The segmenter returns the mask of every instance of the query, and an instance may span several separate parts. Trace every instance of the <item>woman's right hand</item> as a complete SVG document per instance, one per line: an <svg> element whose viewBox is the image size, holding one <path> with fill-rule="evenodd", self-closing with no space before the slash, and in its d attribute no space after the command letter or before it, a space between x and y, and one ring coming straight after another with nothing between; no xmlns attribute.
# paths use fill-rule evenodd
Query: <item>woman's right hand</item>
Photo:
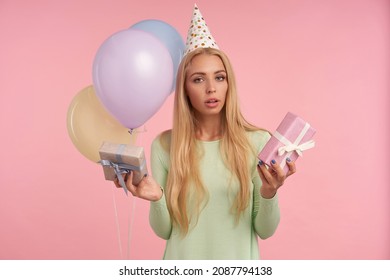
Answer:
<svg viewBox="0 0 390 280"><path fill-rule="evenodd" d="M141 198L150 201L157 201L161 199L163 195L162 189L158 183L149 175L145 175L138 185L132 185L133 177L133 172L131 171L126 174L122 174L124 180L126 184L126 187L130 192L133 196ZM121 186L118 179L115 179L114 182L117 188L121 188Z"/></svg>

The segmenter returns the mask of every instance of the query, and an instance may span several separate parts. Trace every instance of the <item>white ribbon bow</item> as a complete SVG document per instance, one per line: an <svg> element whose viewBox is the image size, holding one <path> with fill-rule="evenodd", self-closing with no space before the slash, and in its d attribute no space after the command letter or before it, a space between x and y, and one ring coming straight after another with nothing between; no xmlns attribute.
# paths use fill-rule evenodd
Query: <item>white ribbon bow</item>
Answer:
<svg viewBox="0 0 390 280"><path fill-rule="evenodd" d="M278 155L281 156L285 153L290 153L288 152L296 151L299 156L303 156L303 151L313 148L315 145L315 144L314 140L309 140L311 141L308 141L299 145L298 145L291 143L287 145L283 146L278 149Z"/></svg>
<svg viewBox="0 0 390 280"><path fill-rule="evenodd" d="M303 156L303 151L314 147L315 145L314 139L306 142L299 145L298 145L310 127L310 123L305 123L304 127L298 136L293 143L286 138L277 131L275 131L273 135L282 143L285 145L281 147L278 150L278 155L281 156L286 153L286 154L280 164L281 168L285 168L284 167L286 163L286 158L290 156L292 152L296 151L299 156Z"/></svg>

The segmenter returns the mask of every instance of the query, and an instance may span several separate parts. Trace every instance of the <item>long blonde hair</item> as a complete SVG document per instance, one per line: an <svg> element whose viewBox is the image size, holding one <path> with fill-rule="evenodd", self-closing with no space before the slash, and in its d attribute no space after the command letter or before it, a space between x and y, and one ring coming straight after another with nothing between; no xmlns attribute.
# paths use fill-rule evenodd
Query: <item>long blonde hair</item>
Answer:
<svg viewBox="0 0 390 280"><path fill-rule="evenodd" d="M232 206L232 210L236 213L236 219L248 207L250 196L250 170L248 156L254 152L247 136L247 131L260 130L245 120L239 108L235 79L231 64L228 58L222 51L212 48L200 48L191 52L184 57L178 69L174 106L173 126L170 137L170 144L163 140L168 139L169 131L162 134L162 140L168 144L170 156L170 165L166 188L167 205L173 224L177 225L184 235L188 233L190 220L194 217L189 215L188 210L190 206L188 197L191 185L196 188L190 192L196 197L190 197L195 206L195 217L198 217L202 203L207 196L207 192L201 179L199 169L199 152L195 135L196 127L196 120L194 116L194 111L188 98L185 89L186 71L193 58L199 55L215 55L219 57L224 65L228 84L225 105L222 111L222 126L223 136L221 140L221 151L225 164L232 173L237 178L240 185L239 191Z"/></svg>

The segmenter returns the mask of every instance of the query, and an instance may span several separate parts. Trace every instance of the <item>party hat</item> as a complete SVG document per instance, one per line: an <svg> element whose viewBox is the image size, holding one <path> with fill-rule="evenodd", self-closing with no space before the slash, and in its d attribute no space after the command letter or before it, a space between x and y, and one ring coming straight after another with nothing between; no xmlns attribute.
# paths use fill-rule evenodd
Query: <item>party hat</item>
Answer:
<svg viewBox="0 0 390 280"><path fill-rule="evenodd" d="M194 50L198 48L214 48L219 49L219 48L210 32L208 27L199 9L196 4L194 6L191 23L188 33L187 38L185 51L185 55Z"/></svg>

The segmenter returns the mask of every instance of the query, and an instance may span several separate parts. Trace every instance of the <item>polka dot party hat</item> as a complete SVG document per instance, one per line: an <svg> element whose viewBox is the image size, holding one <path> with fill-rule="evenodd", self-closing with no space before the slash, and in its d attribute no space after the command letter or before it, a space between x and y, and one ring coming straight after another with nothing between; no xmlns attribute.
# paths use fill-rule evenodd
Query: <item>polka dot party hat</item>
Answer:
<svg viewBox="0 0 390 280"><path fill-rule="evenodd" d="M187 38L185 51L184 55L185 55L194 50L198 48L214 48L219 49L219 48L210 32L206 23L199 9L196 4L194 6L191 23L188 33Z"/></svg>

